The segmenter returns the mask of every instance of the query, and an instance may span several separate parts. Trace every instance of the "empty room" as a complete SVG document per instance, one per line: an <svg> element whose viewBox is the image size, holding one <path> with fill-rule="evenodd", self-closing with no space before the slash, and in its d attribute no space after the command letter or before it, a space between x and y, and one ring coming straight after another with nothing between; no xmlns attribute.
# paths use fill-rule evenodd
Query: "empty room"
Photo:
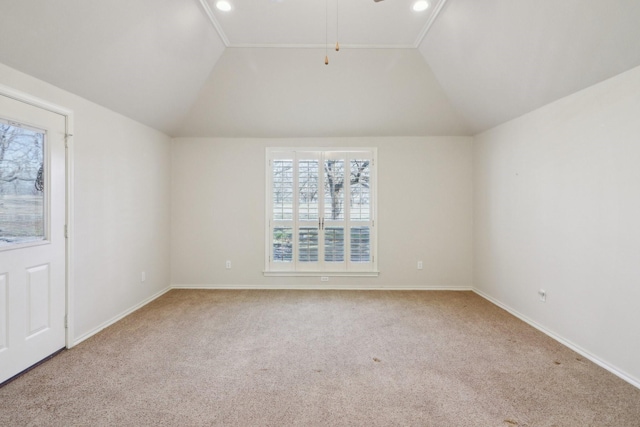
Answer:
<svg viewBox="0 0 640 427"><path fill-rule="evenodd" d="M109 0L0 0L0 426L595 426L640 426L640 0L547 0Z"/></svg>

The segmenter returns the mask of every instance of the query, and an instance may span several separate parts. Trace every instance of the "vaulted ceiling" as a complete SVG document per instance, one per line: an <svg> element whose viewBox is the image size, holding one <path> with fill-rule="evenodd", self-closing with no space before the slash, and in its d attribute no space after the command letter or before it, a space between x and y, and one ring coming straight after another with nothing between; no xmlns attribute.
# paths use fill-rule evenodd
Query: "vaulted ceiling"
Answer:
<svg viewBox="0 0 640 427"><path fill-rule="evenodd" d="M429 0L430 8L421 12L412 11L413 0L306 0L229 0L231 11L218 11L213 0L55 0L0 0L0 62L88 99L174 136L218 136L295 137L392 135L471 135L526 113L555 100L640 65L640 2L636 0ZM337 39L340 43L340 52L333 50Z"/></svg>

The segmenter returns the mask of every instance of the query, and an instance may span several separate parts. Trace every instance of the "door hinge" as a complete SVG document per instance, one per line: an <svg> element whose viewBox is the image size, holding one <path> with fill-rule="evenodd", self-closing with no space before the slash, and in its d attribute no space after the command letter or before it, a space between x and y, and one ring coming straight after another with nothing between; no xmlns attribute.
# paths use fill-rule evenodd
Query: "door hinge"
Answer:
<svg viewBox="0 0 640 427"><path fill-rule="evenodd" d="M73 137L73 134L65 134L65 148L68 148L68 142L69 138Z"/></svg>
<svg viewBox="0 0 640 427"><path fill-rule="evenodd" d="M64 226L64 238L68 238L68 228L66 224Z"/></svg>
<svg viewBox="0 0 640 427"><path fill-rule="evenodd" d="M65 315L64 318L64 328L67 329L68 327L68 315Z"/></svg>

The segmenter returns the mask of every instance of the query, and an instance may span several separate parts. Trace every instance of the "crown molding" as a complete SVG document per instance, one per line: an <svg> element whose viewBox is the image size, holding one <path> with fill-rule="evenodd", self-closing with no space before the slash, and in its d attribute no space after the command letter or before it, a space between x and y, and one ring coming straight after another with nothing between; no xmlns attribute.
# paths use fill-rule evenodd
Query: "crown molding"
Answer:
<svg viewBox="0 0 640 427"><path fill-rule="evenodd" d="M418 36L412 47L418 48L424 39L434 23L446 4L447 0L441 0L436 6L433 12L430 16L427 22Z"/></svg>
<svg viewBox="0 0 640 427"><path fill-rule="evenodd" d="M251 44L230 44L226 47L233 48L266 48L289 49L324 49L328 46L324 44ZM340 44L340 50L347 49L413 49L414 45L405 44L399 45L383 45L347 44ZM331 43L328 48L333 51L333 46Z"/></svg>
<svg viewBox="0 0 640 427"><path fill-rule="evenodd" d="M324 49L326 44L263 44L259 43L239 44L231 43L220 24L217 20L207 0L198 0L206 15L214 27L226 48L263 48L292 49L296 48L303 49ZM440 0L436 6L416 40L412 45L400 44L396 45L362 44L350 44L340 45L344 49L405 49L418 48L426 36L428 32L445 6L447 0Z"/></svg>
<svg viewBox="0 0 640 427"><path fill-rule="evenodd" d="M199 0L199 2L204 11L211 23L214 27L226 48L231 46L228 38L224 32L221 26L217 20L207 1L208 0Z"/></svg>

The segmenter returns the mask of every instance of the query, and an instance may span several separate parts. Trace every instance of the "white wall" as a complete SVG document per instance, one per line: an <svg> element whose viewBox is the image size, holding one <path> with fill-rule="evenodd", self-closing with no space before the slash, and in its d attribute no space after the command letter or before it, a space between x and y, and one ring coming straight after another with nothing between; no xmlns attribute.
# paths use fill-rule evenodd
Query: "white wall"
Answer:
<svg viewBox="0 0 640 427"><path fill-rule="evenodd" d="M464 288L470 290L472 282L472 139L468 137L398 137L390 138L270 139L235 139L179 138L172 142L172 284L189 286L310 287ZM319 277L264 277L265 147L296 146L365 146L378 147L378 226L379 238L378 253L380 276L376 278L330 278L329 283L321 284ZM416 265L418 260L424 261L424 269L418 272ZM231 260L233 269L225 270L225 260Z"/></svg>
<svg viewBox="0 0 640 427"><path fill-rule="evenodd" d="M220 58L183 123L177 136L186 137L247 137L292 138L300 136L313 137L336 137L442 135L470 136L465 119L455 110L421 54L415 49L343 49L339 54L331 55L331 64L326 67L322 64L325 54L324 49L293 48L288 49L228 48Z"/></svg>
<svg viewBox="0 0 640 427"><path fill-rule="evenodd" d="M167 288L169 284L170 174L170 140L168 136L74 95L0 64L0 84L10 87L74 111L75 122L73 143L74 149L75 178L73 184L75 196L74 218L75 231L72 237L75 251L72 320L75 340L94 332L106 323ZM140 283L140 272L146 269L147 277L146 283Z"/></svg>
<svg viewBox="0 0 640 427"><path fill-rule="evenodd" d="M479 291L617 370L639 386L640 378L640 67L617 76L477 136L474 145L474 283ZM542 287L548 294L546 303L539 302L537 292Z"/></svg>

